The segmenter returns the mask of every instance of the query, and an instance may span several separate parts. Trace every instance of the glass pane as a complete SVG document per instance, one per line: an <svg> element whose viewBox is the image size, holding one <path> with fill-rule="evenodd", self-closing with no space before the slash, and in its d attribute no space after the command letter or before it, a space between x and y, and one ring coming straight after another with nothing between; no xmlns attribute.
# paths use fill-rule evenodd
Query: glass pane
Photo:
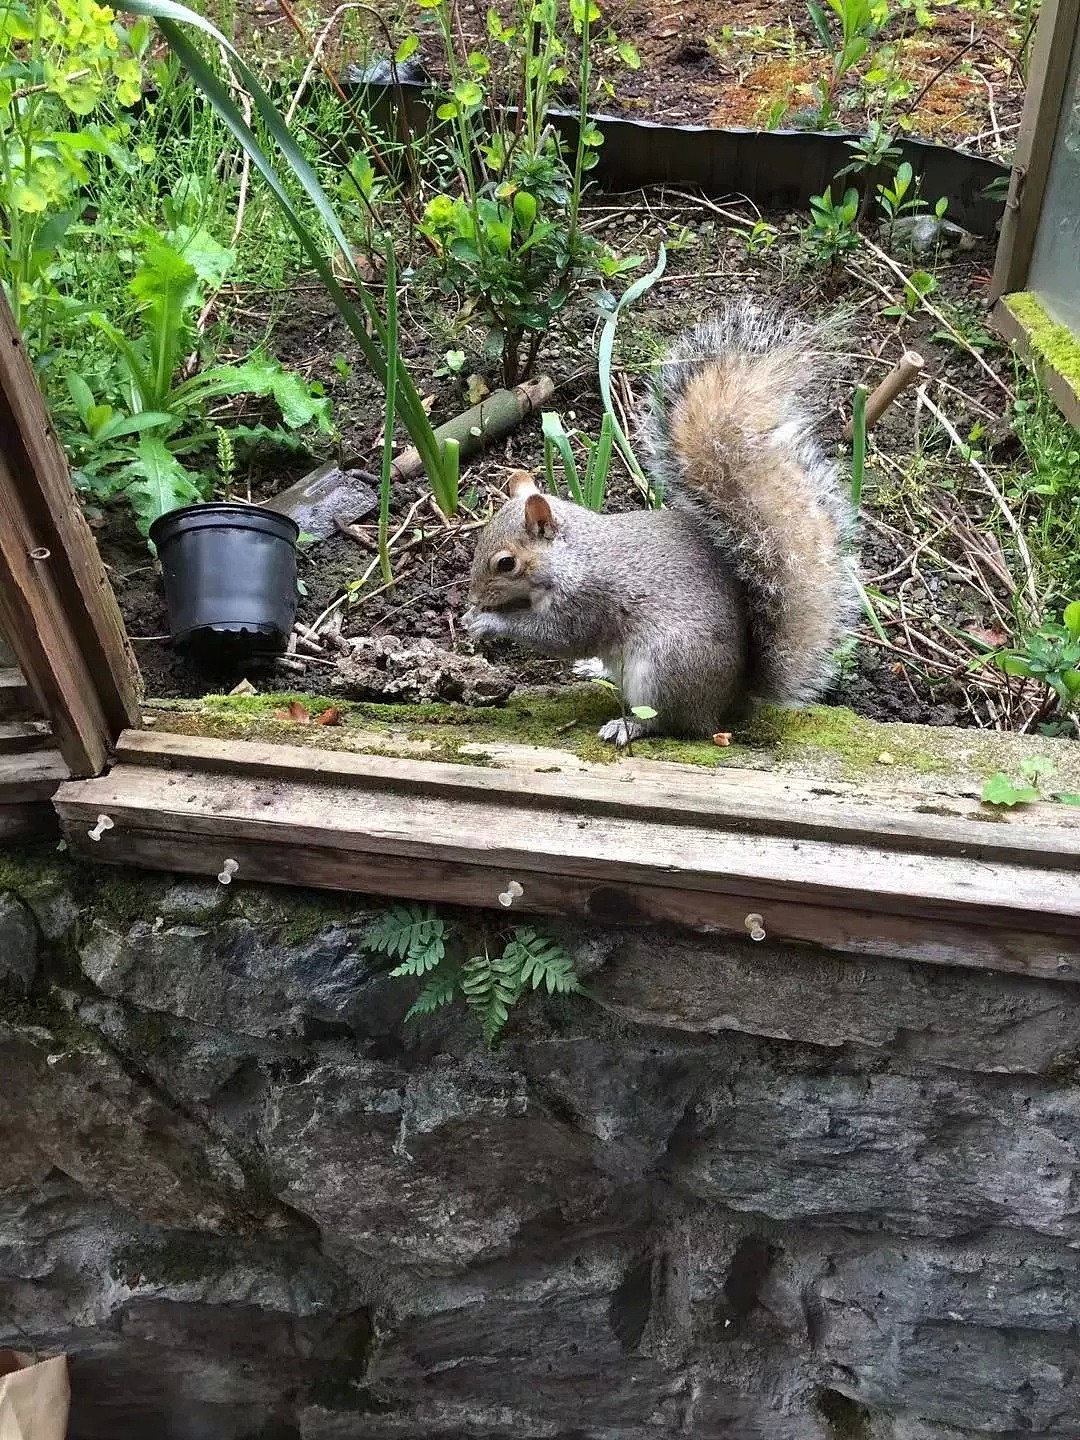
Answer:
<svg viewBox="0 0 1080 1440"><path fill-rule="evenodd" d="M1052 316L1080 337L1080 34L1074 38L1072 59L1030 272L1029 288L1036 293Z"/></svg>

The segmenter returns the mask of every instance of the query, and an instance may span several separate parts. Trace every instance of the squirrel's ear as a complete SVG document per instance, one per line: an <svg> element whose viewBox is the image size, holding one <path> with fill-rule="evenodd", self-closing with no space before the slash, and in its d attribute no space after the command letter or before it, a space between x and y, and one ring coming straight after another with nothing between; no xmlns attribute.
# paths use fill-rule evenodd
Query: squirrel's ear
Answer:
<svg viewBox="0 0 1080 1440"><path fill-rule="evenodd" d="M507 482L508 493L512 498L537 491L536 481L532 474L523 470L515 470L509 476Z"/></svg>
<svg viewBox="0 0 1080 1440"><path fill-rule="evenodd" d="M557 528L553 513L547 499L537 491L528 496L525 506L525 527L528 534L533 538L549 539L553 537Z"/></svg>

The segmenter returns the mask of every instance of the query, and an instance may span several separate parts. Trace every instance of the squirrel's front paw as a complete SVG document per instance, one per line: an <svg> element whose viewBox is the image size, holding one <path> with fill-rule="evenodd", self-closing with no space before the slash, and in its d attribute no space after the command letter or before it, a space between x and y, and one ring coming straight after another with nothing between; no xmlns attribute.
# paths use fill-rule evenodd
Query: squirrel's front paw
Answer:
<svg viewBox="0 0 1080 1440"><path fill-rule="evenodd" d="M618 748L624 748L633 741L642 737L646 732L646 727L638 720L632 718L626 719L621 718L604 723L597 733L600 739L607 742L615 744Z"/></svg>
<svg viewBox="0 0 1080 1440"><path fill-rule="evenodd" d="M494 611L470 607L462 617L463 626L471 640L495 638L506 635L508 628L505 617Z"/></svg>
<svg viewBox="0 0 1080 1440"><path fill-rule="evenodd" d="M604 678L608 678L608 673L602 660L598 656L587 659L581 659L574 662L572 666L572 673L576 678L593 681Z"/></svg>

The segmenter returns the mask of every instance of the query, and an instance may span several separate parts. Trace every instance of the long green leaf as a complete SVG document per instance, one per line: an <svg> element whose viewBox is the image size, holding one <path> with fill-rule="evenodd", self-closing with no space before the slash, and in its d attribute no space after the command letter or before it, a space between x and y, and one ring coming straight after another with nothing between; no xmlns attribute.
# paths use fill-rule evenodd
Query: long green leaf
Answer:
<svg viewBox="0 0 1080 1440"><path fill-rule="evenodd" d="M173 414L163 411L147 411L132 415L116 415L101 428L94 437L98 442L109 441L176 423L176 418Z"/></svg>
<svg viewBox="0 0 1080 1440"><path fill-rule="evenodd" d="M171 453L159 437L145 437L138 445L135 458L123 472L132 478L124 490L136 514L140 532L145 535L153 521L170 511L203 498L190 475Z"/></svg>
<svg viewBox="0 0 1080 1440"><path fill-rule="evenodd" d="M558 451L563 464L567 486L575 503L584 507L586 503L569 439L559 415L555 412L542 412L541 418L542 432L546 448L551 447ZM548 463L548 475L552 473Z"/></svg>
<svg viewBox="0 0 1080 1440"><path fill-rule="evenodd" d="M129 11L156 19L167 42L258 170L350 330L374 375L386 387L388 360L386 324L358 274L352 253L337 217L309 163L298 148L278 110L233 45L209 21L175 0L131 0ZM363 316L341 288L321 244L301 217L279 175L225 85L180 28L183 24L207 33L228 56L238 78L242 80L263 123L332 238L363 307ZM389 363L397 367L397 408L433 482L441 475L439 446L412 379L399 354L390 356ZM374 340L368 333L365 316L374 333Z"/></svg>
<svg viewBox="0 0 1080 1440"><path fill-rule="evenodd" d="M383 583L389 585L393 579L389 548L389 520L392 478L394 422L396 418L397 366L389 366L387 377L382 457L380 475L380 500L378 538L378 552ZM397 354L398 335L396 259L392 239L388 239L385 250L386 270L386 293L388 353Z"/></svg>
<svg viewBox="0 0 1080 1440"><path fill-rule="evenodd" d="M826 18L819 4L814 0L806 0L807 9L818 37L822 45L827 51L831 51L833 46L832 37Z"/></svg>
<svg viewBox="0 0 1080 1440"><path fill-rule="evenodd" d="M585 497L588 508L598 513L602 510L609 476L614 436L614 432L611 415L605 411L602 421L600 435L590 457L585 483Z"/></svg>
<svg viewBox="0 0 1080 1440"><path fill-rule="evenodd" d="M651 272L640 278L626 291L604 323L598 347L598 371L600 388L605 410L610 417L614 439L635 480L644 493L649 494L649 482L617 417L612 400L612 382L613 349L617 325L621 314L650 288L665 271L667 257L665 248L662 243L659 248L657 263Z"/></svg>
<svg viewBox="0 0 1080 1440"><path fill-rule="evenodd" d="M856 513L860 509L865 467L867 433L866 428L866 411L867 391L865 387L859 385L854 392L852 411L852 448L851 503L853 509Z"/></svg>

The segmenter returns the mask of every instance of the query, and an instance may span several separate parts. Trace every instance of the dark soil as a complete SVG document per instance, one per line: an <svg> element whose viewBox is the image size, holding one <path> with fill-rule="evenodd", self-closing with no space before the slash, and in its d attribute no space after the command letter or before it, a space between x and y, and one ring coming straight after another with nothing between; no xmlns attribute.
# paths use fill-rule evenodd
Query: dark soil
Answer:
<svg viewBox="0 0 1080 1440"><path fill-rule="evenodd" d="M613 0L603 7L604 19L620 40L631 41L640 55L640 68L631 70L612 58L602 68L614 92L593 107L606 112L666 122L721 127L800 126L813 105L812 88L829 66L803 0ZM888 122L918 136L997 156L1012 152L1025 90L1017 55L1028 31L1022 15L1007 8L974 7L928 2L925 7L892 2L889 21L840 88L837 120L841 128L860 132L883 115L885 74L895 89L887 108ZM385 54L412 30L422 37L420 57L429 74L440 77L446 65L430 11L419 10L411 0L379 7L381 25L367 12L349 12L331 31L322 56L341 73ZM265 61L276 55L288 69L304 62L311 44L338 9L333 0L316 0L304 10L307 44L295 31L277 0L242 0L231 15L240 47ZM465 46L486 49L487 0L461 0L456 13ZM576 104L571 86L561 98Z"/></svg>
<svg viewBox="0 0 1080 1440"><path fill-rule="evenodd" d="M803 0L631 0L617 26L620 35L633 41L643 59L640 71L618 72L614 109L646 118L719 127L791 126L813 105L812 86L826 73L827 61ZM882 89L860 83L859 75L892 67L905 93L891 105L891 121L919 136L990 154L1011 148L1023 101L1023 80L1011 61L1022 38L1016 19L982 9L977 13L953 5L931 7L930 24L919 27L912 12L893 4L893 16L860 66L842 85L840 123L844 129L860 131L881 114Z"/></svg>
<svg viewBox="0 0 1080 1440"><path fill-rule="evenodd" d="M666 204L657 196L610 197L590 220L619 253L653 253L662 238L671 246L668 271L622 327L615 354L627 384L639 400L648 368L670 340L726 295L755 291L819 312L853 306L848 373L838 380L826 438L842 452L843 407L855 381L879 379L905 345L921 348L934 375L955 388L949 408L963 434L982 410L1000 418L1003 398L965 351L931 338L934 321L881 319L882 296L866 280L803 265L791 218L773 217L780 235L766 253L748 258L744 236L705 206ZM926 557L904 569L919 534L918 516L938 496L961 502L971 525L990 525L989 504L965 465L932 443L923 446L919 466L913 466L914 404L909 394L898 402L875 434L884 457L868 474L864 495L863 571L868 580L900 570L881 584L886 595L900 589L923 623L989 627L994 619L974 592ZM317 287L303 283L287 299L244 296L235 331L235 348L263 335L269 315L272 347L284 361L322 380L333 397L344 457L377 471L382 418L377 395L341 322ZM345 612L345 634L429 637L446 648L469 648L457 625L465 602L472 536L445 525L421 503L395 555L395 584L383 591L376 571ZM209 674L176 655L164 638L167 622L156 566L122 514L111 514L98 536L152 697L193 696L229 688L245 677L262 690L319 689L325 663L313 659L303 673L256 664ZM848 657L832 698L870 717L947 724L988 721L966 695L961 676L926 674L875 647L866 629ZM406 293L407 355L436 422L466 407L466 376L482 372L493 390L499 381L472 351L460 377L435 374L448 347L469 345L418 281ZM597 434L601 416L594 361L595 302L587 296L570 310L541 353L541 367L558 386L552 407L588 434ZM302 553L300 620L309 625L373 564L374 527L361 530L372 549L343 534L312 545ZM464 525L498 503L508 471L522 467L542 472L543 453L539 422L534 418L463 471ZM978 293L991 257L988 245L938 261L940 293L957 301ZM237 495L265 501L320 458L268 457L238 484ZM556 662L518 655L509 658L518 684L559 681L566 670ZM614 468L606 508L623 509L642 503L626 474ZM392 506L395 528L426 493L424 481L396 486ZM945 560L959 558L948 536L936 543ZM334 364L342 356L349 370L345 379Z"/></svg>

